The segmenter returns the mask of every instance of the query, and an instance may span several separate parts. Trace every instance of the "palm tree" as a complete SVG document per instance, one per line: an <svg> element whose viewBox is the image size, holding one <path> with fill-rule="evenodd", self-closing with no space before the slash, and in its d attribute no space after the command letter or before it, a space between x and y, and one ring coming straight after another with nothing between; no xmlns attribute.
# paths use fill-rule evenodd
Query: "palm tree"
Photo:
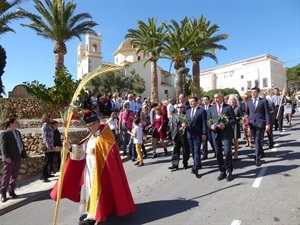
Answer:
<svg viewBox="0 0 300 225"><path fill-rule="evenodd" d="M194 32L200 28L200 31L192 44L188 48L190 56L192 61L193 67L193 71L194 95L199 98L200 96L200 61L205 57L211 58L217 63L218 61L215 52L216 49L223 50L228 50L222 45L216 44L220 41L228 39L228 34L220 34L216 35L215 33L220 30L217 24L210 25L210 21L203 16L201 16L198 20L194 18L189 20L189 28L187 32Z"/></svg>
<svg viewBox="0 0 300 225"><path fill-rule="evenodd" d="M74 12L77 6L73 1L66 3L62 0L44 0L46 4L43 4L42 0L33 0L35 4L35 7L39 14L33 14L22 9L20 10L24 16L28 18L32 22L29 24L22 24L22 26L28 27L36 31L37 35L55 41L55 45L53 51L55 55L55 75L57 76L59 72L64 68L64 56L67 52L67 48L65 42L75 37L81 40L80 36L87 33L91 33L97 35L95 31L92 28L99 24L93 21L90 13L81 13L74 16Z"/></svg>
<svg viewBox="0 0 300 225"><path fill-rule="evenodd" d="M21 18L21 16L19 12L9 12L9 10L15 6L19 5L21 3L25 1L23 0L15 0L10 3L5 0L1 0L0 9L0 36L8 32L15 32L10 26L9 28L9 23L10 23L14 20ZM6 65L6 58L7 58L5 49L0 45L0 97L2 97L2 94L6 94L5 93L4 87L2 82L2 78L1 78L4 73L4 69Z"/></svg>
<svg viewBox="0 0 300 225"><path fill-rule="evenodd" d="M174 62L174 68L176 71L176 82L175 93L177 99L179 94L183 92L183 85L185 85L184 78L185 74L185 63L189 61L189 56L187 53L186 48L190 46L196 38L197 34L197 28L192 31L188 32L187 31L189 24L189 17L185 17L180 23L180 24L174 20L171 20L171 24L168 26L167 37L166 41L163 47L163 54L162 58L166 58L171 60L171 67Z"/></svg>
<svg viewBox="0 0 300 225"><path fill-rule="evenodd" d="M137 48L137 54L141 52L148 57L145 63L151 62L151 102L155 102L159 100L158 91L158 83L157 66L157 62L160 57L163 45L165 41L166 36L165 27L164 23L162 23L157 27L157 18L148 18L148 25L142 21L138 21L138 29L134 30L135 29L128 29L128 33L126 34L125 38L132 38L131 44Z"/></svg>

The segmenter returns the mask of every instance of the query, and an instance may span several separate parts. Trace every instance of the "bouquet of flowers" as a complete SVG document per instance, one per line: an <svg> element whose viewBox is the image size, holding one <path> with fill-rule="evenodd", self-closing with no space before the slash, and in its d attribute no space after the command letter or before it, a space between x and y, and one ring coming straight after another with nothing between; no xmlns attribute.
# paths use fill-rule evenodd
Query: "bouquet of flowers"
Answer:
<svg viewBox="0 0 300 225"><path fill-rule="evenodd" d="M179 115L178 120L179 118L179 121L183 124L180 126L185 127L186 127L188 123L188 119L186 115L181 115L183 114Z"/></svg>
<svg viewBox="0 0 300 225"><path fill-rule="evenodd" d="M249 120L248 115L245 115L241 118L240 123L242 125L247 126L249 124Z"/></svg>
<svg viewBox="0 0 300 225"><path fill-rule="evenodd" d="M220 114L219 116L218 114L217 124L219 124L224 123L229 121L229 117L228 116L224 114Z"/></svg>

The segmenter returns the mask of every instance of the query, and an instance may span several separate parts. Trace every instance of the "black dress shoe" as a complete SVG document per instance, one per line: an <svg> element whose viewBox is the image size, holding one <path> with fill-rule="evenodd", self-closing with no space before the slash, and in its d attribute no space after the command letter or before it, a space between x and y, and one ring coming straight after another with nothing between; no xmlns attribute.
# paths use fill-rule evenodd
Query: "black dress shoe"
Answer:
<svg viewBox="0 0 300 225"><path fill-rule="evenodd" d="M224 173L220 173L220 174L217 179L219 181L220 181L226 178L226 174Z"/></svg>
<svg viewBox="0 0 300 225"><path fill-rule="evenodd" d="M194 169L191 169L191 173L195 174L197 177L198 173L198 170Z"/></svg>
<svg viewBox="0 0 300 225"><path fill-rule="evenodd" d="M137 162L133 164L136 166L140 164L140 163L141 162Z"/></svg>
<svg viewBox="0 0 300 225"><path fill-rule="evenodd" d="M270 144L269 147L269 149L272 149L274 146L274 144Z"/></svg>
<svg viewBox="0 0 300 225"><path fill-rule="evenodd" d="M188 165L184 165L183 167L185 170L188 169Z"/></svg>
<svg viewBox="0 0 300 225"><path fill-rule="evenodd" d="M51 174L47 174L46 178L47 177L48 178L55 177L55 176Z"/></svg>
<svg viewBox="0 0 300 225"><path fill-rule="evenodd" d="M256 167L260 167L261 166L261 162L259 161L258 160L255 164Z"/></svg>
<svg viewBox="0 0 300 225"><path fill-rule="evenodd" d="M178 166L170 166L172 167L168 167L168 169L173 170L178 170Z"/></svg>
<svg viewBox="0 0 300 225"><path fill-rule="evenodd" d="M7 201L6 192L2 192L4 193L1 193L1 202L3 203Z"/></svg>
<svg viewBox="0 0 300 225"><path fill-rule="evenodd" d="M87 219L88 220L84 220L79 223L81 225L93 225L97 222L95 220Z"/></svg>
<svg viewBox="0 0 300 225"><path fill-rule="evenodd" d="M231 172L229 172L226 178L227 181L229 182L233 180L233 176Z"/></svg>
<svg viewBox="0 0 300 225"><path fill-rule="evenodd" d="M157 157L157 154L155 153L153 153L152 158L153 159Z"/></svg>
<svg viewBox="0 0 300 225"><path fill-rule="evenodd" d="M205 160L209 158L207 156L203 156L202 155L201 160Z"/></svg>
<svg viewBox="0 0 300 225"><path fill-rule="evenodd" d="M51 182L48 178L44 178L43 181L45 183Z"/></svg>
<svg viewBox="0 0 300 225"><path fill-rule="evenodd" d="M168 152L166 148L164 149L165 155L166 156L168 156Z"/></svg>
<svg viewBox="0 0 300 225"><path fill-rule="evenodd" d="M19 196L15 194L14 190L10 190L12 191L9 191L9 196L13 198L13 199L18 197Z"/></svg>

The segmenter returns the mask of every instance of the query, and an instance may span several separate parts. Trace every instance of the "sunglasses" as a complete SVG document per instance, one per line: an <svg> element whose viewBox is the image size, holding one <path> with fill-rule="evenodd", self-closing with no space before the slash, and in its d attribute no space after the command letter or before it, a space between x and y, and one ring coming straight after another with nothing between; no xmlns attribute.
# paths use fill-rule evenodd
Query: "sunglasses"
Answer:
<svg viewBox="0 0 300 225"><path fill-rule="evenodd" d="M176 107L179 108L183 108L183 106L178 106L180 107Z"/></svg>

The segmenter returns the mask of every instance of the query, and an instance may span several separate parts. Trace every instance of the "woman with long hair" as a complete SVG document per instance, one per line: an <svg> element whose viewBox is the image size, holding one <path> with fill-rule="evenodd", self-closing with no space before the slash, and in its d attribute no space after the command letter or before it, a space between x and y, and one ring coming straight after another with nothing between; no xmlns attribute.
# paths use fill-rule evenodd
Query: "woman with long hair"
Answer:
<svg viewBox="0 0 300 225"><path fill-rule="evenodd" d="M246 147L253 147L252 142L252 138L248 120L247 120L242 123L242 128L245 140L246 140ZM249 94L245 93L242 98L243 100L241 107L242 111L244 116L247 115L247 106L248 108L247 101L248 101L250 97Z"/></svg>
<svg viewBox="0 0 300 225"><path fill-rule="evenodd" d="M234 137L233 135L234 152L234 159L232 160L237 160L238 158L238 148L239 146L238 139L241 138L241 131L240 124L240 120L243 116L243 113L238 100L234 95L230 95L228 99L228 103L232 106L235 116L236 120L235 119L235 124L233 125Z"/></svg>
<svg viewBox="0 0 300 225"><path fill-rule="evenodd" d="M53 149L54 145L54 134L53 130L51 126L51 121L52 123L53 119L50 113L47 113L42 116L41 121L43 123L42 126L42 144L47 147L46 148L44 152L45 154L45 158L43 166L42 174L41 179L45 182L50 182L49 177L53 177L54 176L49 173L50 166L53 162L54 153Z"/></svg>
<svg viewBox="0 0 300 225"><path fill-rule="evenodd" d="M157 106L155 109L155 114L153 118L153 123L147 127L146 126L146 130L152 127L154 128L153 137L152 135L153 153L152 158L156 158L157 157L156 150L158 141L159 139L160 143L164 150L166 157L168 154L167 147L165 142L164 141L167 135L164 121L164 117L160 106Z"/></svg>

